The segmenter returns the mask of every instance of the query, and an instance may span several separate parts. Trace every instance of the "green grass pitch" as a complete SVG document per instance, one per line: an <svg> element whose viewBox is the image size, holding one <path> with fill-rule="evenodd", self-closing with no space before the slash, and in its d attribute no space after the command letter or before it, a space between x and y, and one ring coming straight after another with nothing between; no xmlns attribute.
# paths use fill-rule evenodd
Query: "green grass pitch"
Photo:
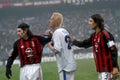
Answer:
<svg viewBox="0 0 120 80"><path fill-rule="evenodd" d="M97 77L98 77L98 73L96 71L94 61L93 59L78 59L80 60L76 60L77 64L77 68L75 76L75 80L98 80ZM44 62L46 63L41 63L42 67L43 75L43 80L59 80L58 74L57 71L56 62ZM13 65L12 68L12 78L9 80L19 80L19 66L17 65ZM5 66L1 66L0 69L0 80L7 80L6 76L5 75ZM119 58L118 62L119 60L119 66L120 64L120 56ZM120 80L120 78L118 79L119 80Z"/></svg>

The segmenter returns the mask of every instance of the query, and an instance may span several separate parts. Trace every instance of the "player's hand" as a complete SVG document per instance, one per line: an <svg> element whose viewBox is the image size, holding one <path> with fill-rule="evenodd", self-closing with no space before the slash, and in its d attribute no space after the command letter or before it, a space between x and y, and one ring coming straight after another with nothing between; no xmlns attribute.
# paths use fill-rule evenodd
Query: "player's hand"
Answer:
<svg viewBox="0 0 120 80"><path fill-rule="evenodd" d="M72 43L72 37L73 36L69 35L68 34L69 42Z"/></svg>
<svg viewBox="0 0 120 80"><path fill-rule="evenodd" d="M48 29L44 32L46 33L44 34L51 35L54 33L49 29Z"/></svg>
<svg viewBox="0 0 120 80"><path fill-rule="evenodd" d="M113 73L113 79L117 79L119 77L119 73L118 68L113 68L112 75Z"/></svg>
<svg viewBox="0 0 120 80"><path fill-rule="evenodd" d="M10 68L6 67L6 76L9 80L12 75L12 72Z"/></svg>
<svg viewBox="0 0 120 80"><path fill-rule="evenodd" d="M79 44L77 42L79 41L76 39L75 38L72 42L72 46L73 45Z"/></svg>

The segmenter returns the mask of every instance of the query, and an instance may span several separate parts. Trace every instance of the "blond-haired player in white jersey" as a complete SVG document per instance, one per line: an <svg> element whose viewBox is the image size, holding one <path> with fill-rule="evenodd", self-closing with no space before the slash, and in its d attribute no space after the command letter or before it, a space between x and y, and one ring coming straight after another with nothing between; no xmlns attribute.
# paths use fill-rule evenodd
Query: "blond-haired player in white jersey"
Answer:
<svg viewBox="0 0 120 80"><path fill-rule="evenodd" d="M61 27L63 20L63 15L61 13L55 12L54 12L51 17L49 21L50 27L54 30L52 38L52 41L48 43L48 47L54 52L56 57L58 70L59 74L60 80L74 80L75 73L76 69L76 63L74 58L74 54L72 48L70 44L70 40L68 31L65 29Z"/></svg>

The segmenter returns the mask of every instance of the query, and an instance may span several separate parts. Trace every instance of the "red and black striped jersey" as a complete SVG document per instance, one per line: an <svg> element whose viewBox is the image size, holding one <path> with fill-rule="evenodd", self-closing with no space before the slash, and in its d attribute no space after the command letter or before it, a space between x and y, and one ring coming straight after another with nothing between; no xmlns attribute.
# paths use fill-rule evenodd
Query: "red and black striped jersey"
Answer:
<svg viewBox="0 0 120 80"><path fill-rule="evenodd" d="M92 34L90 38L83 41L73 41L73 45L75 45L79 47L83 47L87 48L92 46L93 48L93 53L96 66L97 71L100 72L111 72L113 68L114 67L118 67L117 57L118 55L117 49L115 45L115 41L114 40L113 35L104 29L102 30L98 33L97 34L95 33Z"/></svg>
<svg viewBox="0 0 120 80"><path fill-rule="evenodd" d="M12 60L13 62L14 60L17 56L19 56L21 67L22 67L27 64L29 64L40 63L41 61L42 53L44 45L50 41L51 41L51 36L45 35L41 36L43 35L37 36L39 35L35 35L30 37L28 37L30 38L26 40L22 39L17 40L14 44L14 47L12 53L10 57Z"/></svg>

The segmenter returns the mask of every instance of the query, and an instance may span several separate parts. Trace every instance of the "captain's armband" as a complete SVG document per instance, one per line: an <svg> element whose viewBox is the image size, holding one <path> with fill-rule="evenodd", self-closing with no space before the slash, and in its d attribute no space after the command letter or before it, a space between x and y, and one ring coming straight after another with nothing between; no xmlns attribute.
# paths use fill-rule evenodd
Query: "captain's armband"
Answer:
<svg viewBox="0 0 120 80"><path fill-rule="evenodd" d="M109 40L107 44L109 48L115 45L115 42L113 40L110 40L110 42Z"/></svg>

